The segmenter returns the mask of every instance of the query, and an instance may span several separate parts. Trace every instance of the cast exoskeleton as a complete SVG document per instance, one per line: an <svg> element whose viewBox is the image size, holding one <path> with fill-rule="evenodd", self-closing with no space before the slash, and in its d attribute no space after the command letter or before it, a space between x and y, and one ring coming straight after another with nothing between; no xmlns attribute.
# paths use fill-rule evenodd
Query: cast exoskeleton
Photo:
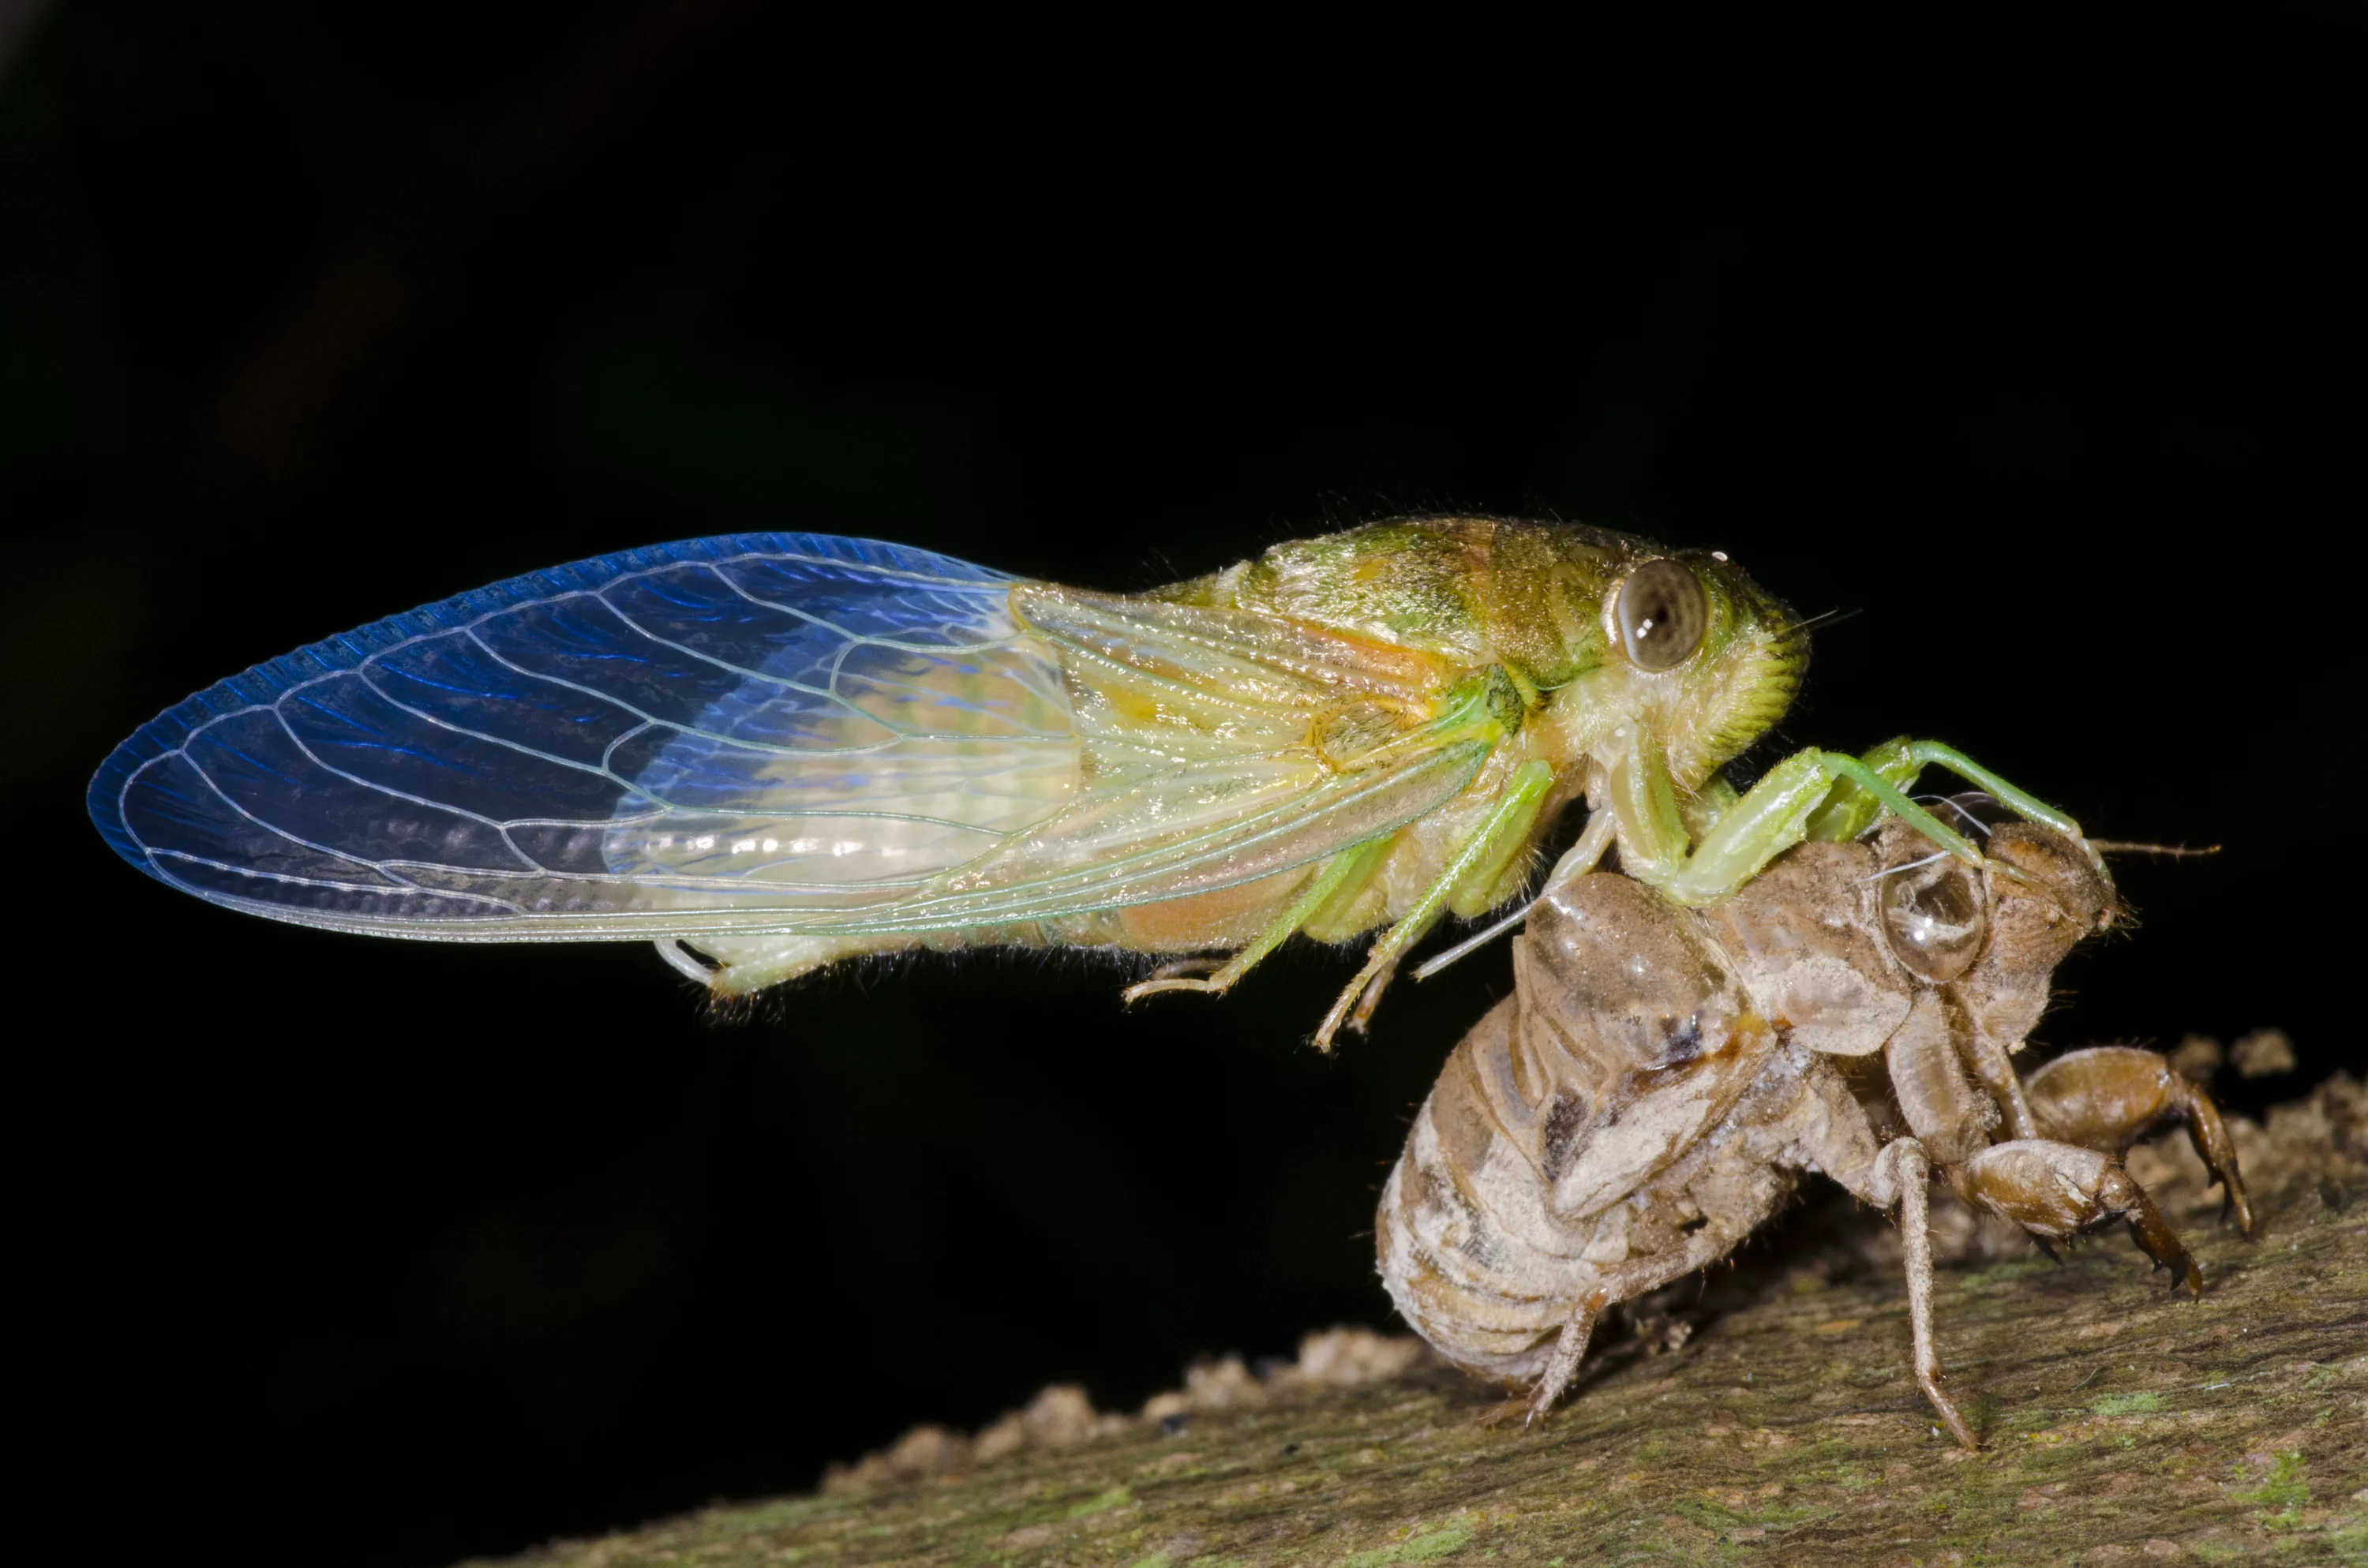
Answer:
<svg viewBox="0 0 2368 1568"><path fill-rule="evenodd" d="M2199 1291L2197 1267L2118 1158L2144 1131L2180 1119L2248 1232L2251 1223L2231 1142L2212 1103L2154 1052L2111 1047L2060 1057L2023 1084L2009 1063L2046 1006L2053 970L2077 943L2114 918L2113 890L2083 844L2023 821L1991 820L1982 869L1931 853L1926 840L1891 823L1857 842L1803 844L1725 903L1688 910L1615 873L1587 874L1554 888L1531 915L1516 949L1517 991L1465 1036L1422 1108L1383 1194L1376 1225L1381 1274L1401 1313L1445 1357L1474 1374L1531 1390L1532 1419L1565 1392L1604 1312L1719 1259L1786 1201L1799 1172L1822 1171L1865 1201L1897 1212L1905 1244L1917 1378L1935 1410L1966 1446L1977 1439L1942 1389L1932 1334L1929 1183L1937 1173L1969 1202L2021 1223L2042 1244L2118 1217L2177 1285ZM1975 797L1956 803L1968 821L1983 812Z"/></svg>

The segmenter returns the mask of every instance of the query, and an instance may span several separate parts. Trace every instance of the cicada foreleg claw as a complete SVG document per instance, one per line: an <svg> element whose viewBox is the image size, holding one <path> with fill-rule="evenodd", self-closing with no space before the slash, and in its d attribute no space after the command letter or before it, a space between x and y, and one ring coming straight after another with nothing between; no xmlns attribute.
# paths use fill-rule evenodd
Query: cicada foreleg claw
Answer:
<svg viewBox="0 0 2368 1568"><path fill-rule="evenodd" d="M2243 1233L2251 1234L2254 1221L2232 1136L2208 1093L2176 1071L2158 1053L2129 1047L2096 1047L2066 1053L2042 1066L2024 1085L2037 1132L2118 1158L2146 1133L2172 1121L2183 1123L2192 1144L2212 1177L2223 1187L2223 1220L2233 1215Z"/></svg>
<svg viewBox="0 0 2368 1568"><path fill-rule="evenodd" d="M1952 1184L1964 1199L2013 1221L2042 1240L2067 1241L2079 1233L2116 1218L2126 1220L2134 1240L2157 1267L2170 1269L2173 1288L2200 1298L2203 1281L2199 1267L2143 1189L2124 1173L2116 1158L2095 1150L2044 1139L2020 1139L1992 1145L1946 1171Z"/></svg>

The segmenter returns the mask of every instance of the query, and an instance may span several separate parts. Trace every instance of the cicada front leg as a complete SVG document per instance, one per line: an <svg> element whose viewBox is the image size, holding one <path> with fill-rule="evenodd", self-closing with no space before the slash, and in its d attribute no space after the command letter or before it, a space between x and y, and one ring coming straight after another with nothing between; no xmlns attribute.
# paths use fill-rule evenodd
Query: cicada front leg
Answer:
<svg viewBox="0 0 2368 1568"><path fill-rule="evenodd" d="M2254 1221L2227 1127L2209 1096L2156 1052L2123 1047L2100 1047L2070 1052L2042 1066L2023 1085L2036 1127L2045 1136L2119 1157L2140 1137L2170 1122L2182 1123L2197 1153L2224 1191L2223 1219L2233 1213L2242 1233L2250 1235Z"/></svg>
<svg viewBox="0 0 2368 1568"><path fill-rule="evenodd" d="M1955 748L1938 742L1898 737L1879 745L1852 761L1859 766L1839 771L1834 790L1811 822L1808 837L1839 841L1856 837L1876 824L1886 809L1905 817L1890 796L1910 791L1926 767L1941 767L1979 788L2018 816L2063 834L2086 846L2086 839L2077 821L1977 763ZM2091 849L2091 861L2101 867Z"/></svg>
<svg viewBox="0 0 2368 1568"><path fill-rule="evenodd" d="M1736 892L1779 854L1805 839L1845 840L1856 837L1886 814L1899 817L1942 851L1975 868L1986 864L1980 847L1907 795L1926 766L1944 767L1983 788L2016 814L2086 842L2074 820L1940 742L1900 740L1886 743L1860 757L1808 748L1783 759L1731 804L1725 804L1699 841L1691 841L1674 789L1651 748L1636 747L1609 770L1611 803L1619 821L1622 868L1677 903L1699 906L1718 903Z"/></svg>
<svg viewBox="0 0 2368 1568"><path fill-rule="evenodd" d="M2173 1287L2199 1298L2203 1290L2200 1268L2142 1187L2123 1170L2117 1158L2096 1150L2044 1139L2021 1139L1993 1145L1943 1172L1962 1198L2017 1222L2046 1246L2050 1240L2067 1240L2078 1233L2118 1218L2127 1221L2134 1240L2157 1267L2171 1269Z"/></svg>

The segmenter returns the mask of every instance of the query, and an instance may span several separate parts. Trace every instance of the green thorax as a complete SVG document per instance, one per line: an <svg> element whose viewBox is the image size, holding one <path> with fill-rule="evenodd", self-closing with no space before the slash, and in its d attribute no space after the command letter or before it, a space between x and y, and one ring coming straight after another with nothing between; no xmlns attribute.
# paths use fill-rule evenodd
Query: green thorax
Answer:
<svg viewBox="0 0 2368 1568"><path fill-rule="evenodd" d="M1631 562L1664 553L1650 542L1606 530L1483 518L1437 517L1380 523L1319 538L1285 542L1224 571L1155 591L1154 598L1261 611L1438 653L1467 668L1501 664L1538 688L1558 687L1602 662L1606 649L1600 606L1609 585Z"/></svg>

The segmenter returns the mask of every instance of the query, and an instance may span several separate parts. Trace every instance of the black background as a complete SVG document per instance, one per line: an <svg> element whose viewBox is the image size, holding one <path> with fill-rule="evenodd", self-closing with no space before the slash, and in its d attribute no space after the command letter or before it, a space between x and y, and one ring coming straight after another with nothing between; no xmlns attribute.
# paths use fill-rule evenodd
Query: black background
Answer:
<svg viewBox="0 0 2368 1568"><path fill-rule="evenodd" d="M1287 1352L1305 1327L1387 1318L1365 1234L1378 1182L1442 1053L1508 982L1503 949L1391 998L1375 1037L1322 1061L1300 1044L1351 960L1291 950L1230 999L1119 1007L1116 974L1076 960L985 957L828 977L726 1023L643 947L450 948L340 937L241 918L176 894L113 860L83 818L81 786L112 743L188 690L302 642L518 571L660 539L769 528L882 536L1022 573L1123 590L1213 568L1281 539L1420 508L1575 517L1727 551L1804 612L1842 609L1780 741L1859 747L1901 731L1949 738L2113 837L2226 844L2216 860L2124 865L2144 930L2072 961L2048 1043L2289 1028L2305 1073L2225 1089L2250 1109L2362 1057L2345 926L2359 884L2352 655L2363 374L2355 349L2358 33L2335 9L1895 41L1903 61L2045 57L2061 74L2029 103L1764 102L1708 88L1691 40L1414 48L1386 62L1202 20L1121 34L1050 17L840 28L763 7L66 3L0 83L0 450L15 972L0 1108L16 1545L52 1559L429 1563L808 1483L924 1417L973 1426L1061 1378L1129 1405L1202 1351ZM1835 43L1802 88L1899 87Z"/></svg>

